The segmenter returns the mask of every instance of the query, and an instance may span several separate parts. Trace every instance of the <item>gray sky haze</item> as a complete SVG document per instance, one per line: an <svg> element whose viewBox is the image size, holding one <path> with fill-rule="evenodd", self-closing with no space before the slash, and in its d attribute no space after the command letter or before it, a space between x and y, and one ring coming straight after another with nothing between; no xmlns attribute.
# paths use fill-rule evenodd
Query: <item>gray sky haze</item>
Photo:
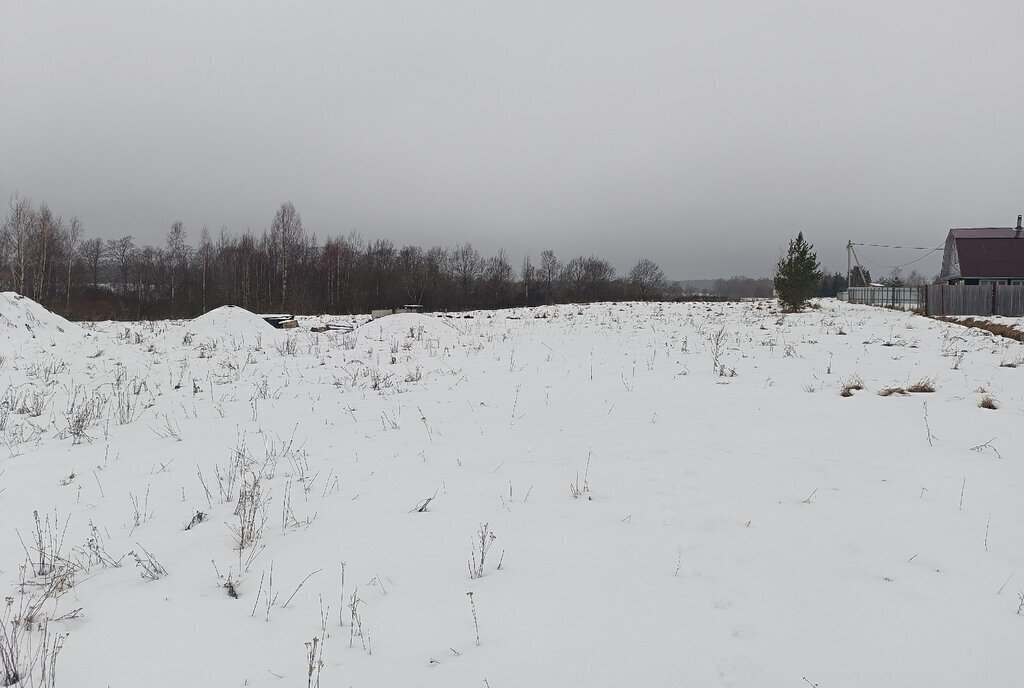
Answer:
<svg viewBox="0 0 1024 688"><path fill-rule="evenodd" d="M281 202L291 200L317 237L350 233L428 247L469 241L487 256L504 247L517 267L524 254L551 248L563 259L595 253L625 271L642 256L656 260L671 279L770 274L788 239L802 230L828 269L846 271L845 241L938 247L951 226L1011 226L1024 208L1024 1L739 1L691 2L546 0L271 2L265 0L202 2L0 0L0 196L19 194L83 221L87 235L161 244L174 221L182 220L193 243L201 229L263 232ZM888 267L923 253L864 249L863 256ZM937 254L913 266L930 276L938 270Z"/></svg>

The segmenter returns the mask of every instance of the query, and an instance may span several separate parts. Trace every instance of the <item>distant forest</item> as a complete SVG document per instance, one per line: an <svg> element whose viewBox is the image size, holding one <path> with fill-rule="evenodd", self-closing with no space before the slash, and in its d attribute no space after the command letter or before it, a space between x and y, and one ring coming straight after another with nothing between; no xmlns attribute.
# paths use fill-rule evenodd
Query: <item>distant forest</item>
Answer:
<svg viewBox="0 0 1024 688"><path fill-rule="evenodd" d="M281 205L263 234L231 234L225 229L214 235L203 226L192 244L182 222L173 223L162 246L137 245L132 235L113 239L88 237L79 219L63 220L46 205L15 197L0 227L0 290L18 292L73 320L194 317L220 305L234 304L255 312L352 314L413 303L434 311L538 305L551 303L635 300L735 299L772 296L771 278L734 277L698 283L670 282L656 263L644 257L625 275L618 275L609 261L590 255L561 260L550 250L542 251L536 263L528 254L516 268L504 250L485 258L469 242L450 247L396 246L386 238L367 242L356 234L319 241L305 232L299 212L290 201ZM846 278L838 273L822 277L821 296L832 296L846 287Z"/></svg>

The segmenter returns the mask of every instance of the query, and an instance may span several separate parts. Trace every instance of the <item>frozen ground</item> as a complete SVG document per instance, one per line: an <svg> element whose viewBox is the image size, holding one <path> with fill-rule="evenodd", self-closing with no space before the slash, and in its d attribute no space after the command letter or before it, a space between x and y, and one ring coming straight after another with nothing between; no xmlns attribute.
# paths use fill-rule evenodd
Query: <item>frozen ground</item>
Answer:
<svg viewBox="0 0 1024 688"><path fill-rule="evenodd" d="M1024 347L1017 342L900 312L826 301L816 311L782 316L771 302L732 304L605 304L473 313L471 319L399 314L342 332L278 331L241 309L221 308L191 322L70 324L28 300L0 295L0 583L8 599L2 636L27 685L44 685L48 658L61 640L54 684L67 687L288 686L588 686L1019 686L1024 621L1018 591L1024 589L1024 471L1021 466ZM934 392L878 394L924 381Z"/></svg>

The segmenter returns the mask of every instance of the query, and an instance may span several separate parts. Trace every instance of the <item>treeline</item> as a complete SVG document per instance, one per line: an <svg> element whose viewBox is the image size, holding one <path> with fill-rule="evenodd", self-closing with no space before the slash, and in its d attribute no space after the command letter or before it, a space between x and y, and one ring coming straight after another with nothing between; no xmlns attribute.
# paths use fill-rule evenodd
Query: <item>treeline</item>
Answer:
<svg viewBox="0 0 1024 688"><path fill-rule="evenodd" d="M715 280L710 290L712 294L728 299L772 297L774 288L773 280L769 278L751 278L743 276L735 276L730 278ZM852 271L849 281L844 273L836 272L824 272L818 283L817 297L836 297L838 293L846 291L848 286L859 287L869 286L873 284L870 270L858 267ZM898 267L877 283L886 286L921 286L931 283L938 283L938 275L930 279L913 270L905 278Z"/></svg>
<svg viewBox="0 0 1024 688"><path fill-rule="evenodd" d="M730 299L753 298L769 298L773 296L774 284L772 278L752 278L744 276L735 276L716 280L711 292L719 296Z"/></svg>
<svg viewBox="0 0 1024 688"><path fill-rule="evenodd" d="M235 304L255 312L322 313L365 313L372 309L415 303L429 310L455 310L566 302L635 299L646 300L679 297L655 262L643 258L623 277L605 259L582 255L563 261L550 250L543 251L536 262L528 255L515 267L504 250L485 258L469 242L450 247L397 246L385 238L367 242L356 234L322 241L306 232L300 215L290 201L282 204L263 233L232 234L225 229L214 235L204 227L192 238L180 221L172 224L162 245L138 245L132 235L111 239L87 237L79 219L63 220L44 203L36 206L26 199L14 198L0 228L0 289L18 292L72 319L136 319L195 316L220 305Z"/></svg>
<svg viewBox="0 0 1024 688"><path fill-rule="evenodd" d="M772 278L752 278L744 276L734 276L729 278L715 280L711 289L712 294L728 299L757 298L769 298L773 296L774 290L774 282ZM822 297L835 297L838 293L847 290L847 277L839 272L830 273L825 272L819 280L817 296ZM869 280L871 274L867 273Z"/></svg>

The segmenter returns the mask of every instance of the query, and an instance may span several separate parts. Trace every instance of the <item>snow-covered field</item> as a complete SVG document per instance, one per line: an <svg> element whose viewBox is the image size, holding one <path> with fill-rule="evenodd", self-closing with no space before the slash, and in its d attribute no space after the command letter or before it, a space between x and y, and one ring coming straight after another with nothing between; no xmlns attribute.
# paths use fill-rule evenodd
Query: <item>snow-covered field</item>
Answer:
<svg viewBox="0 0 1024 688"><path fill-rule="evenodd" d="M0 637L28 684L70 687L287 686L684 686L1020 686L1024 630L1024 472L1022 468L1024 345L911 314L827 301L806 313L782 316L772 301L734 304L602 304L474 313L465 319L402 314L363 324L350 333L274 330L248 311L227 307L185 322L74 324L25 299L0 295L0 582L7 600ZM878 394L922 382L934 392Z"/></svg>

